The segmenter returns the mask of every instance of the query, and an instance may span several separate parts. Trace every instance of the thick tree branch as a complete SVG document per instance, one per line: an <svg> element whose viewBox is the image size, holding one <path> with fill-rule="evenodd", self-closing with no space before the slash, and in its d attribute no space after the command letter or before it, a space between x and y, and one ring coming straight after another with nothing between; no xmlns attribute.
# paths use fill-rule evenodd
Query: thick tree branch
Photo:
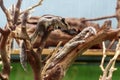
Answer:
<svg viewBox="0 0 120 80"><path fill-rule="evenodd" d="M112 38L116 38L114 37L117 36L120 30L120 29L116 30L114 30L108 29L108 25L110 25L110 22L109 21L104 23L107 24L103 26L104 30L103 29L96 34L97 35L89 36L89 37L85 39L85 42L76 47L75 47L68 52L66 53L68 54L64 55L66 56L58 59L55 59L56 55L59 54L58 55L61 54L61 51L57 53L55 53L57 54L52 56L54 56L54 59L53 57L48 60L46 64L44 69L42 70L44 71L46 72L42 72L42 79L45 80L45 79L52 80L61 80L59 79L65 75L60 75L63 74L67 71L64 70L68 70L67 69L70 65L76 58L79 54L80 55L89 48L94 45L100 43L105 40L107 39L107 40ZM57 75L55 74L58 73ZM56 75L57 77L54 76Z"/></svg>
<svg viewBox="0 0 120 80"><path fill-rule="evenodd" d="M12 25L13 27L12 21L12 17L9 13L9 11L5 8L3 0L0 0L0 6L4 13L5 13L7 20L7 21L9 25L9 29L12 30Z"/></svg>
<svg viewBox="0 0 120 80"><path fill-rule="evenodd" d="M6 34L2 35L0 45L0 52L3 64L3 69L1 75L0 75L2 80L8 80L9 79L10 71L10 58L8 54L7 53L6 49L7 41L9 33L8 31L4 32L7 34L5 35Z"/></svg>
<svg viewBox="0 0 120 80"><path fill-rule="evenodd" d="M14 26L15 24L16 26L17 20L17 18L15 22L14 23L13 21L12 16L6 8L5 8L3 0L0 0L0 6L4 13L7 19L7 24L5 29L4 30L0 29L1 34L2 32L0 43L0 52L3 64L3 68L1 74L0 73L0 78L3 80L9 80L10 70L10 54L9 54L11 49L11 45L10 47L11 41L10 36L9 36L11 32L14 28ZM17 7L21 7L18 5L17 3ZM21 0L17 1L19 2ZM17 11L16 14L18 13L19 14ZM16 17L18 17L17 15ZM13 26L13 22L14 24Z"/></svg>

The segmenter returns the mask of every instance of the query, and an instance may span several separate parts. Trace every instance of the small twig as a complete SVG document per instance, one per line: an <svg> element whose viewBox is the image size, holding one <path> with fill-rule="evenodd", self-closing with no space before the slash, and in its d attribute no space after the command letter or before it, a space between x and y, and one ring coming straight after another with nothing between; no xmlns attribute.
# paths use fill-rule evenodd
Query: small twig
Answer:
<svg viewBox="0 0 120 80"><path fill-rule="evenodd" d="M110 49L113 45L115 41L115 39L113 39L111 43L110 41L110 44L109 44L107 49Z"/></svg>
<svg viewBox="0 0 120 80"><path fill-rule="evenodd" d="M103 55L100 66L101 70L104 71L104 63L106 56L106 51L105 42L102 42L103 46Z"/></svg>
<svg viewBox="0 0 120 80"><path fill-rule="evenodd" d="M95 18L89 19L85 19L82 21L94 21L106 19L111 18L116 18L116 15L112 15L110 16L106 16Z"/></svg>
<svg viewBox="0 0 120 80"><path fill-rule="evenodd" d="M36 7L40 6L42 4L43 0L40 0L37 4L32 6L26 10L22 11L20 14L20 15L24 13L25 12L27 12L35 8Z"/></svg>
<svg viewBox="0 0 120 80"><path fill-rule="evenodd" d="M53 53L52 51L53 55L56 54L56 53L59 49L60 45L61 47L62 42L61 40L53 51Z"/></svg>
<svg viewBox="0 0 120 80"><path fill-rule="evenodd" d="M13 3L9 10L10 14L12 15L12 19L13 19L15 11L15 5Z"/></svg>

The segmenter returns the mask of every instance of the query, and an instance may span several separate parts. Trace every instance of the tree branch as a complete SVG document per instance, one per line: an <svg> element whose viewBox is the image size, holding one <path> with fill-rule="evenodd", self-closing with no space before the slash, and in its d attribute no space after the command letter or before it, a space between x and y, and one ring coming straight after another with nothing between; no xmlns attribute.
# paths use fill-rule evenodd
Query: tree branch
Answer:
<svg viewBox="0 0 120 80"><path fill-rule="evenodd" d="M22 1L23 0L18 0L15 8L14 16L13 21L13 25L17 23L19 17L20 9Z"/></svg>
<svg viewBox="0 0 120 80"><path fill-rule="evenodd" d="M106 43L102 42L103 46L103 55L100 66L101 70L104 71L104 63L106 56L106 49L105 44Z"/></svg>
<svg viewBox="0 0 120 80"><path fill-rule="evenodd" d="M2 80L8 80L9 79L10 71L10 58L8 54L7 53L6 49L7 41L9 33L10 32L6 32L5 31L6 35L2 35L1 39L0 48L0 52L3 64L3 68L1 74L0 75Z"/></svg>
<svg viewBox="0 0 120 80"><path fill-rule="evenodd" d="M115 38L115 36L117 36L120 30L120 29L116 30L114 30L108 29L108 25L110 25L110 21L105 22L106 25L103 26L104 28L95 35L90 36L86 38L85 37L85 42L81 44L80 44L67 52L66 51L66 55L63 56L65 57L60 58L56 58L58 59L54 58L59 56L59 54L63 54L60 52L64 52L61 50L60 51L56 53L56 55L55 55L46 62L48 63L46 63L47 65L46 64L44 69L43 67L43 71L44 71L46 72L42 72L42 79L45 80L45 79L50 80L61 80L59 79L65 75L60 75L65 73L67 69L70 65L76 58L77 56L82 54L84 52L89 48L94 45L100 43L105 40L111 39L112 38L110 37ZM66 50L65 48L68 48L66 47L62 47L65 49L62 50ZM104 27L106 26L106 28ZM57 54L58 56L56 56ZM50 63L49 61L50 59ZM57 75L55 74L57 73ZM55 76L56 75L56 78Z"/></svg>
<svg viewBox="0 0 120 80"><path fill-rule="evenodd" d="M3 0L0 0L0 6L4 13L5 13L7 20L7 21L9 25L9 29L12 30L12 26L13 26L12 22L12 18L10 14L9 15L9 11L5 8Z"/></svg>
<svg viewBox="0 0 120 80"><path fill-rule="evenodd" d="M107 19L112 18L116 18L116 13L115 15L107 16L100 17L96 18L88 19L82 20L85 21L95 21Z"/></svg>
<svg viewBox="0 0 120 80"><path fill-rule="evenodd" d="M24 14L22 13L27 12L35 8L36 7L40 6L42 4L43 0L40 0L38 3L32 6L26 10L23 11L19 14Z"/></svg>
<svg viewBox="0 0 120 80"><path fill-rule="evenodd" d="M20 53L20 55L24 56L22 57L19 59L22 60L20 59L25 59L26 56L27 56L27 60L28 60L30 65L31 65L34 75L34 80L41 80L41 76L40 75L42 66L41 68L42 64L41 66L41 55L40 54L42 53L39 53L40 51L38 47L37 51L34 51L32 45L30 41L30 39L27 33L26 28L26 24L28 16L28 12L26 12L23 14L21 28L21 32L20 36L22 40L23 38L23 42L25 45L25 47L20 47L24 49L20 49L24 51L20 51L24 53ZM25 56L23 55L27 55ZM23 61L22 63L24 63Z"/></svg>
<svg viewBox="0 0 120 80"><path fill-rule="evenodd" d="M113 72L117 69L113 67L115 67L115 63L117 59L120 54L120 38L116 48L116 52L114 56L109 62L105 68L105 70L103 72L103 76L101 76L99 80L112 80L112 76Z"/></svg>

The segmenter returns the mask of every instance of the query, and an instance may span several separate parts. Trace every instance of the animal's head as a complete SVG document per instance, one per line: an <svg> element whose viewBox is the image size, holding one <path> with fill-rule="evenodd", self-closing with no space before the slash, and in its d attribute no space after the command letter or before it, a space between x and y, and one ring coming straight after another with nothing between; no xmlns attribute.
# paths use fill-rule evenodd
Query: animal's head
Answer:
<svg viewBox="0 0 120 80"><path fill-rule="evenodd" d="M65 30L69 29L69 25L68 24L65 20L66 19L59 16L49 15L43 15L40 19L40 20L45 26L48 31L50 31L56 29L60 29Z"/></svg>

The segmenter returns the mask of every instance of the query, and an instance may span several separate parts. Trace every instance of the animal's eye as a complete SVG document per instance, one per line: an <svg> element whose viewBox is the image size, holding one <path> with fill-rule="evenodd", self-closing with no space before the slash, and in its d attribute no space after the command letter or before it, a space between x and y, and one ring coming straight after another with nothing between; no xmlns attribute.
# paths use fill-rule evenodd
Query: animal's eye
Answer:
<svg viewBox="0 0 120 80"><path fill-rule="evenodd" d="M61 29L60 25L59 27L58 25L58 29Z"/></svg>

